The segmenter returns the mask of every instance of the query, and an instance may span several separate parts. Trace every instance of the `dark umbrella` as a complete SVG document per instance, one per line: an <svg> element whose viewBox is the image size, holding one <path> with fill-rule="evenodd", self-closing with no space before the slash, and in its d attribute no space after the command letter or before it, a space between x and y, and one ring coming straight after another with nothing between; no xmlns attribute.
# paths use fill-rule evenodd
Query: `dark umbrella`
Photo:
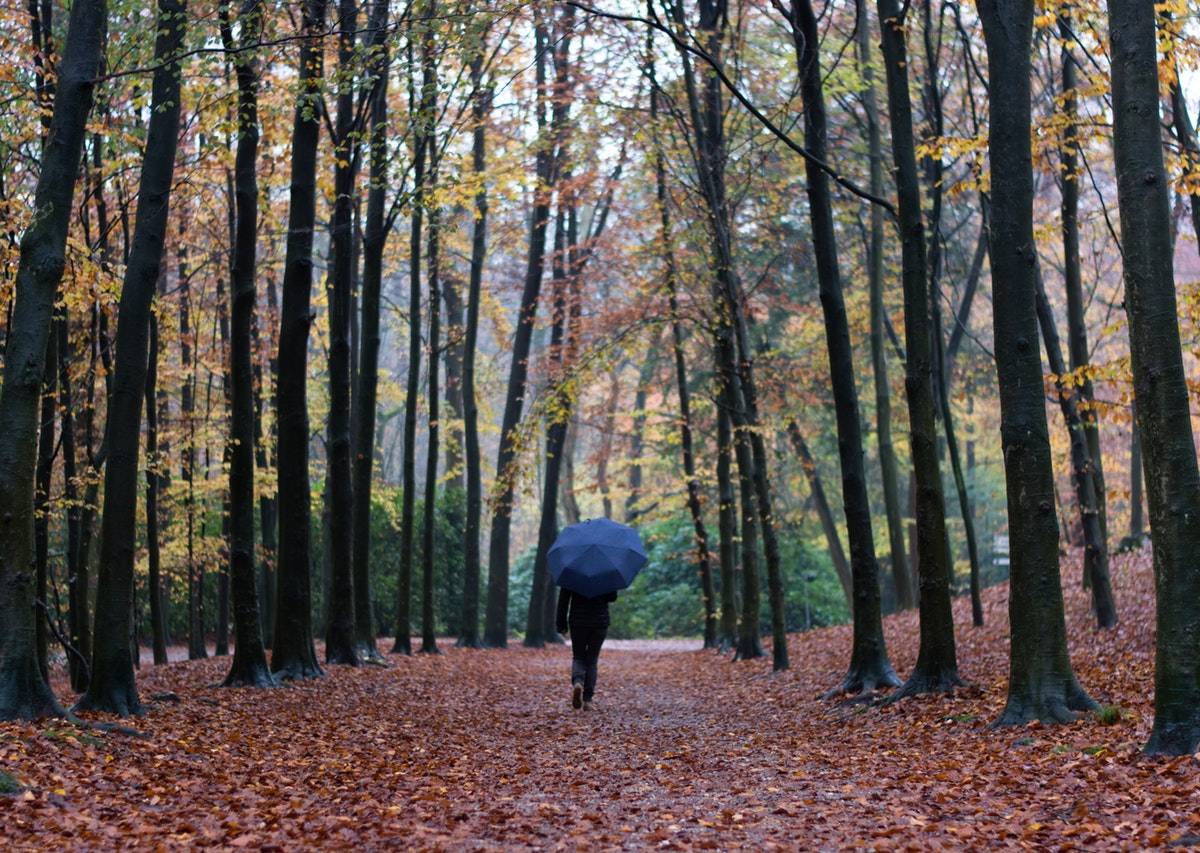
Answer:
<svg viewBox="0 0 1200 853"><path fill-rule="evenodd" d="M548 564L555 582L559 585L581 595L594 597L627 588L648 559L638 534L633 528L605 519L593 519L570 526L562 530L548 554Z"/></svg>

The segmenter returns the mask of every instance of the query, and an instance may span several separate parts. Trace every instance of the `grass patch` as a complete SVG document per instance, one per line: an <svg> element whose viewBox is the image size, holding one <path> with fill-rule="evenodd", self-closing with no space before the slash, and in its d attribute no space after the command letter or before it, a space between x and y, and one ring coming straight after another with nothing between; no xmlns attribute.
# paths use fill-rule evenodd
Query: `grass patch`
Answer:
<svg viewBox="0 0 1200 853"><path fill-rule="evenodd" d="M1102 705L1093 712L1093 714L1096 720L1103 725L1114 725L1120 723L1123 719L1125 715L1120 706L1110 705Z"/></svg>

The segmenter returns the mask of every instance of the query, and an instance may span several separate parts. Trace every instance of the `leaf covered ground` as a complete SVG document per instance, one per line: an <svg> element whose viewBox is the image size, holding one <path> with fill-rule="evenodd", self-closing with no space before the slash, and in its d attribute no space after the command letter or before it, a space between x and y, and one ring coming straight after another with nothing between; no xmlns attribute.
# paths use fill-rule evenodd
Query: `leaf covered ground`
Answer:
<svg viewBox="0 0 1200 853"><path fill-rule="evenodd" d="M850 640L847 626L791 637L793 671L772 675L768 659L740 664L677 644L614 644L602 657L597 711L571 711L566 700L567 650L462 651L445 644L441 655L389 660L389 668L335 669L323 680L272 690L221 689L226 658L141 669L142 697L171 690L181 701L156 703L136 724L147 738L79 729L64 723L0 724L0 766L14 792L0 794L0 826L14 847L68 848L216 846L289 849L299 846L438 849L515 848L663 848L899 846L1143 846L1200 843L1200 814L1195 807L1200 771L1195 759L1148 759L1138 752L1151 724L1153 594L1147 554L1118 558L1112 568L1122 623L1110 633L1094 630L1074 563L1064 565L1073 660L1092 697L1120 712L1062 727L988 728L1003 706L1007 665L1005 587L985 592L986 628L971 628L967 601L956 601L960 663L973 687L951 697L910 700L894 706L839 704L817 698L841 677ZM887 619L887 637L897 671L906 674L916 657L916 613Z"/></svg>

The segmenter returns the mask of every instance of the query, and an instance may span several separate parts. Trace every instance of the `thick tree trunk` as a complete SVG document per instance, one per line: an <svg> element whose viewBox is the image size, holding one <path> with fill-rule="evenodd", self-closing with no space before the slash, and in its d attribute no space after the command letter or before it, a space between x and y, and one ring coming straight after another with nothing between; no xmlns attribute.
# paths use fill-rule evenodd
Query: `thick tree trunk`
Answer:
<svg viewBox="0 0 1200 853"><path fill-rule="evenodd" d="M905 391L908 405L915 500L915 570L919 586L920 641L917 665L895 697L950 690L961 683L958 673L949 587L950 576L942 484L937 451L935 399L932 369L933 349L925 239L914 140L904 19L897 0L877 0L886 73L892 149L896 177L899 233L901 239L906 361Z"/></svg>
<svg viewBox="0 0 1200 853"><path fill-rule="evenodd" d="M355 0L340 0L338 12L338 85L334 175L335 198L330 228L332 268L326 284L329 307L330 340L328 357L330 402L327 425L328 447L327 472L330 497L329 551L332 579L326 628L326 663L359 666L356 648L352 555L353 495L351 477L351 413L352 351L351 338L354 250L355 135L358 130L355 100L355 45L359 6Z"/></svg>
<svg viewBox="0 0 1200 853"><path fill-rule="evenodd" d="M33 504L38 404L54 301L65 265L65 247L86 127L107 36L106 3L101 0L80 0L72 5L65 48L57 70L57 91L33 203L36 214L21 240L12 313L6 332L3 383L0 387L0 422L5 425L0 444L0 585L6 592L0 599L0 719L30 719L63 713L37 664L34 578L30 570L32 559Z"/></svg>
<svg viewBox="0 0 1200 853"><path fill-rule="evenodd" d="M807 187L820 299L824 318L830 375L835 405L843 501L851 554L853 635L851 659L846 676L835 692L864 693L901 684L889 661L882 626L878 570L867 487L853 351L841 281L828 174L806 158ZM792 0L792 29L804 105L805 144L814 157L824 161L827 156L827 125L819 53L819 32L810 0Z"/></svg>
<svg viewBox="0 0 1200 853"><path fill-rule="evenodd" d="M463 488L465 481L462 425L463 419L462 379L464 307L460 291L462 281L448 271L442 278L440 290L445 311L445 330L446 340L443 359L445 368L445 402L448 407L450 416L444 444L444 467L448 488ZM453 213L456 220L464 213L459 206Z"/></svg>
<svg viewBox="0 0 1200 853"><path fill-rule="evenodd" d="M142 710L134 681L134 662L129 640L134 589L134 563L140 423L146 381L150 311L163 258L180 118L181 79L177 55L183 43L186 24L185 5L177 0L159 0L155 58L161 65L154 75L149 127L138 198L136 224L122 289L116 337L116 367L108 403L106 438L107 453L91 681L77 708L126 716Z"/></svg>
<svg viewBox="0 0 1200 853"><path fill-rule="evenodd" d="M1128 320L1138 429L1143 447L1157 596L1157 628L1154 725L1146 750L1153 754L1190 755L1200 743L1200 618L1194 604L1200 596L1200 574L1195 559L1200 550L1200 486L1179 333L1169 226L1169 187L1161 148L1154 8L1149 3L1126 0L1109 0L1115 157L1124 261L1125 301Z"/></svg>
<svg viewBox="0 0 1200 853"><path fill-rule="evenodd" d="M486 129L491 103L491 90L483 80L486 33L482 33L478 50L470 60L471 102L473 129L472 154L472 173L478 183L474 201L474 217L467 300L467 313L463 351L462 383L466 488L466 516L464 530L463 614L459 646L474 648L481 645L479 630L480 560L480 530L482 510L482 478L478 426L478 407L475 380L479 319L486 246L488 203L487 189L483 176L486 165Z"/></svg>
<svg viewBox="0 0 1200 853"><path fill-rule="evenodd" d="M353 461L353 566L355 634L358 654L362 659L374 661L381 659L376 645L369 560L370 556L372 477L376 443L376 420L383 255L389 230L385 208L389 171L387 144L387 84L390 60L386 38L389 7L387 0L376 0L371 13L371 55L370 180L367 196L367 213L363 244L363 267L358 378L357 383L355 453Z"/></svg>
<svg viewBox="0 0 1200 853"><path fill-rule="evenodd" d="M276 609L271 668L283 680L312 678L321 674L313 642L311 587L311 489L308 469L309 425L307 405L307 361L313 267L313 233L315 222L316 171L320 118L315 105L323 74L323 48L315 36L325 30L326 0L306 0L303 5L302 31L307 37L301 42L299 64L300 92L294 114L292 144L292 168L280 319L276 404L278 472L279 549L276 576Z"/></svg>
<svg viewBox="0 0 1200 853"><path fill-rule="evenodd" d="M896 458L891 425L891 391L884 337L884 210L878 205L871 205L866 263L870 298L870 340L876 408L876 432L882 485L889 537L889 554L898 610L911 609L914 605L912 584L905 547ZM860 96L866 118L870 164L870 190L873 195L883 196L883 160L879 113L875 91L874 72L871 62L871 30L867 0L858 0L857 50L863 85Z"/></svg>
<svg viewBox="0 0 1200 853"><path fill-rule="evenodd" d="M235 639L234 656L223 686L269 686L274 684L263 644L257 592L255 554L254 449L254 403L252 337L251 326L256 300L258 197L257 177L259 72L254 47L262 32L264 11L259 0L244 0L238 15L240 51L234 59L238 89L238 128L235 167L236 231L230 286L230 348L229 353L231 446L229 450L229 570ZM227 6L223 8L222 33L226 51L234 49Z"/></svg>
<svg viewBox="0 0 1200 853"><path fill-rule="evenodd" d="M1036 250L1033 232L1033 197L1030 88L1033 0L984 0L978 4L988 50L989 79L991 84L989 149L991 172L1007 176L992 186L990 251L993 287L993 323L1001 407L1001 435L1005 464L1011 556L1009 611L1011 638L1008 702L998 724L1022 724L1029 721L1060 722L1074 719L1074 712L1095 707L1074 676L1068 654L1058 558L1058 525L1055 513L1054 482L1044 399L1035 302Z"/></svg>
<svg viewBox="0 0 1200 853"><path fill-rule="evenodd" d="M1068 379L1055 319L1039 274L1036 284L1037 314L1050 370L1056 377L1056 390L1069 438L1073 481L1083 529L1085 575L1091 580L1093 607L1100 629L1116 625L1117 615L1109 575L1107 554L1097 506L1096 483L1084 431L1083 415L1080 410L1083 392Z"/></svg>

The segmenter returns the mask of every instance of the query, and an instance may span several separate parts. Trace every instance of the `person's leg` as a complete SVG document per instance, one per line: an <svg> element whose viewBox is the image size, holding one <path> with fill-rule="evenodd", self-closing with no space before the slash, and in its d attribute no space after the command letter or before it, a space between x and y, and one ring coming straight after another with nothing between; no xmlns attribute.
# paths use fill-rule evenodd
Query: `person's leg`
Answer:
<svg viewBox="0 0 1200 853"><path fill-rule="evenodd" d="M586 679L587 667L587 636L583 630L572 629L570 633L572 644L572 670L571 674L572 688L572 706L578 708L582 706L584 684Z"/></svg>
<svg viewBox="0 0 1200 853"><path fill-rule="evenodd" d="M593 697L598 676L598 659L601 647L606 636L606 629L602 628L591 629L588 639L586 664L582 698L586 702L590 702Z"/></svg>

